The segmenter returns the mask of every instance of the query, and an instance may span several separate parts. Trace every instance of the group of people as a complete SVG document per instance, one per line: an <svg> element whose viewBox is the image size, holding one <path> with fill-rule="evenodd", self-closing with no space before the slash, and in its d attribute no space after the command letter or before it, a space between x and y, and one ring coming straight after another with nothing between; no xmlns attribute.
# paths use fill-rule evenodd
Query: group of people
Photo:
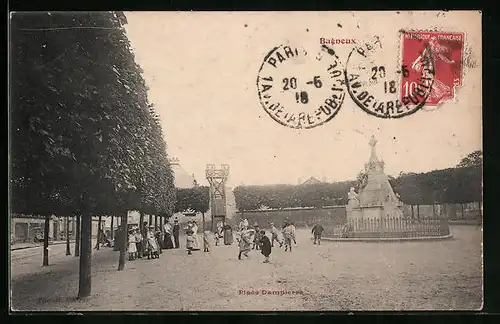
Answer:
<svg viewBox="0 0 500 324"><path fill-rule="evenodd" d="M286 220L280 230L276 227L274 223L270 221L270 237L268 237L265 230L256 223L250 227L247 219L243 219L239 224L236 234L239 250L238 259L241 260L243 255L246 258L251 250L258 250L265 256L264 263L268 263L274 243L278 243L281 249L284 245L285 252L292 252L293 245L297 246L296 235L296 230L293 222ZM128 246L129 260L134 260L137 258L141 258L145 255L150 259L159 258L162 253L162 249L168 249L179 248L179 236L180 226L176 219L173 226L168 222L164 224L162 232L159 227L148 226L146 221L143 228L148 229L142 234L139 228L131 228L128 237ZM223 239L225 245L231 245L233 242L233 231L230 225L219 222L214 233L207 231L203 231L203 252L210 252L210 242L213 236L216 246L220 244L220 240ZM186 236L186 246L187 254L191 255L193 251L197 251L201 250L200 239L198 233L198 223L194 220L189 220L184 228ZM312 233L314 237L314 244L321 244L321 236L324 228L317 222L312 229Z"/></svg>
<svg viewBox="0 0 500 324"><path fill-rule="evenodd" d="M239 243L239 250L238 259L241 260L243 256L248 257L248 253L253 249L260 250L265 257L264 264L269 262L271 252L275 241L279 244L280 248L284 246L286 251L292 252L292 240L296 246L296 230L293 222L289 221L285 221L282 227L281 233L276 227L273 222L270 223L271 231L270 229L271 239L266 235L266 231L260 227L256 222L253 227L248 227L248 222L245 218L239 225L239 236L237 239Z"/></svg>
<svg viewBox="0 0 500 324"><path fill-rule="evenodd" d="M147 222L143 222L142 230L138 227L133 227L129 229L127 239L127 248L129 259L130 261L147 256L147 259L156 259L160 257L163 249L168 249L179 248L179 225L176 219L173 226L167 222L163 227L163 232L159 226L148 226Z"/></svg>
<svg viewBox="0 0 500 324"><path fill-rule="evenodd" d="M148 259L156 259L160 257L161 252L161 232L159 227L149 226L145 226L146 230L145 229L144 235L138 227L134 227L129 229L128 238L128 249L129 261L132 261L138 258L142 258L145 254Z"/></svg>

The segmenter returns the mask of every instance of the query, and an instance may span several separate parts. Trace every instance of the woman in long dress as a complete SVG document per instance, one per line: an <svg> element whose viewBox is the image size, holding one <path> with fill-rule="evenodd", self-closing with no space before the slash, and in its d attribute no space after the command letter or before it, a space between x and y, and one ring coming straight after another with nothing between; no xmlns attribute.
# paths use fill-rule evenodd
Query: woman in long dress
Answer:
<svg viewBox="0 0 500 324"><path fill-rule="evenodd" d="M200 242L198 232L198 226L196 222L194 221L193 220L191 229L193 232L194 241L193 250L200 250Z"/></svg>
<svg viewBox="0 0 500 324"><path fill-rule="evenodd" d="M172 232L173 230L170 224L167 221L164 226L164 233L165 231L163 242L163 248L166 249L173 249L174 247L172 239Z"/></svg>
<svg viewBox="0 0 500 324"><path fill-rule="evenodd" d="M233 234L232 229L230 225L227 224L223 226L224 234L224 244L227 245L231 245L233 242Z"/></svg>

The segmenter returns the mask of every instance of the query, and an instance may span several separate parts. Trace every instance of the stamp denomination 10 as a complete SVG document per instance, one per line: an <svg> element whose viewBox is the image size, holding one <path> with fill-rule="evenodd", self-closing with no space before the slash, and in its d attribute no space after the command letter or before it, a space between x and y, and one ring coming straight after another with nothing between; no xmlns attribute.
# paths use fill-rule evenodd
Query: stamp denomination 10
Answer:
<svg viewBox="0 0 500 324"><path fill-rule="evenodd" d="M338 112L345 98L345 91L342 85L343 75L343 66L334 50L326 46L319 47L308 52L305 48L281 45L274 48L266 55L258 73L257 84L259 99L265 111L277 122L282 125L293 128L311 128L316 127L332 119Z"/></svg>

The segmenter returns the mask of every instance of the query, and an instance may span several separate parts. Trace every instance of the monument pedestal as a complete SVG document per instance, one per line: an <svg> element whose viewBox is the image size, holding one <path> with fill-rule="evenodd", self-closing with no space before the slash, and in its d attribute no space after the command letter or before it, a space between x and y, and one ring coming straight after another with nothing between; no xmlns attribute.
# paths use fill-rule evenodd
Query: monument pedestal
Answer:
<svg viewBox="0 0 500 324"><path fill-rule="evenodd" d="M359 207L352 207L354 208L347 209L347 221L354 221L363 219L363 210Z"/></svg>

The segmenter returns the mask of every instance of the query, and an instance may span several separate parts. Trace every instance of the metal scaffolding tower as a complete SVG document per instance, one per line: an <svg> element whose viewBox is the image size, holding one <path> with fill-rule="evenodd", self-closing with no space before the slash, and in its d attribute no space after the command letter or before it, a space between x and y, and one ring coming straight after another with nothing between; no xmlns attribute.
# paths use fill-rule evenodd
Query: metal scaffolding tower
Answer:
<svg viewBox="0 0 500 324"><path fill-rule="evenodd" d="M226 195L225 188L228 176L229 176L229 165L225 164L221 164L221 168L217 169L214 164L207 164L206 171L206 178L210 185L210 200L212 223L212 231L215 231L216 221L222 221L225 225L226 217Z"/></svg>

